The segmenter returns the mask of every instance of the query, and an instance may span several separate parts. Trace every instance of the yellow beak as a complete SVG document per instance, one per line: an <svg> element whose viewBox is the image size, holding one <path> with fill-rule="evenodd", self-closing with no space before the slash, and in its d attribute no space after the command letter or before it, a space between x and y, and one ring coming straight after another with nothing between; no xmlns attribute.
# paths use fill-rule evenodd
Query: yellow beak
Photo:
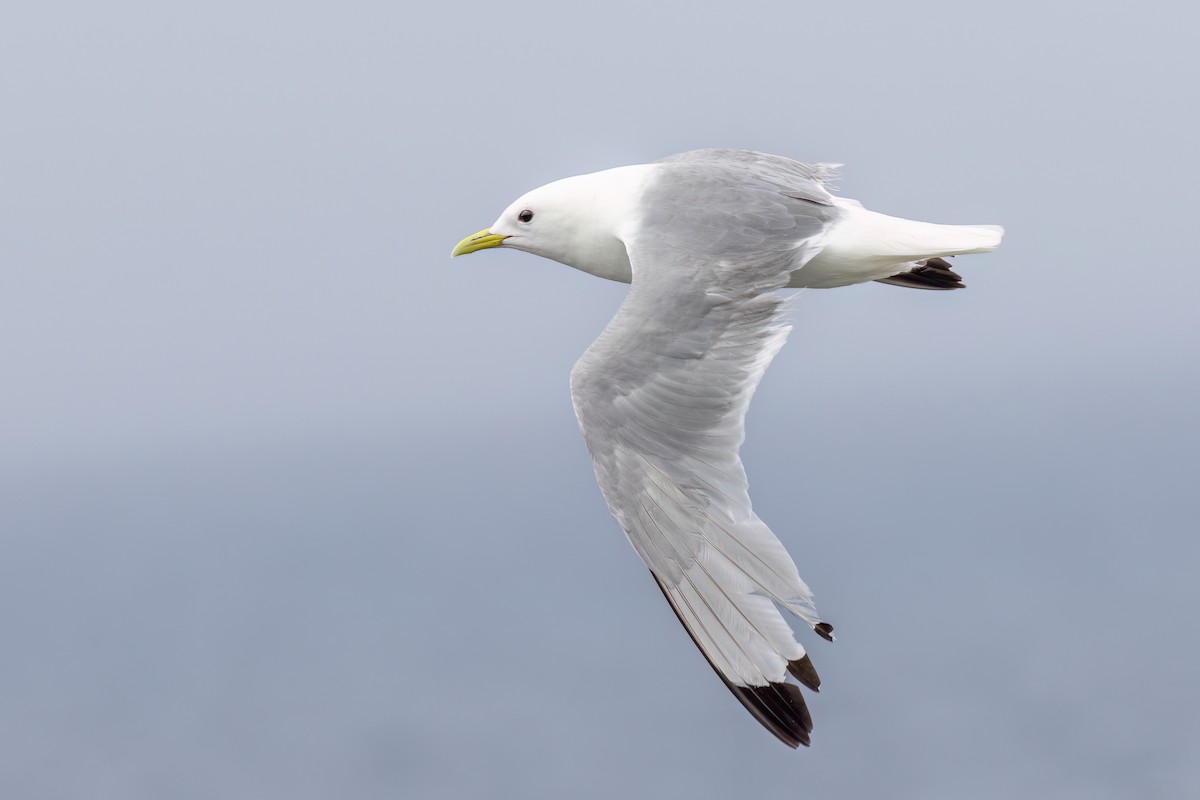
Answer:
<svg viewBox="0 0 1200 800"><path fill-rule="evenodd" d="M452 257L471 253L481 250L500 246L508 236L493 234L485 229L477 233L465 238L456 245L452 251Z"/></svg>

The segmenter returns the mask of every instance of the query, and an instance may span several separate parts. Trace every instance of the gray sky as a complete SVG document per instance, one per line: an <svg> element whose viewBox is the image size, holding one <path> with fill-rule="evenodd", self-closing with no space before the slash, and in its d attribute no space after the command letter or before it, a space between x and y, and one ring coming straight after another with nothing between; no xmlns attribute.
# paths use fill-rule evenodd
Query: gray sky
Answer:
<svg viewBox="0 0 1200 800"><path fill-rule="evenodd" d="M1191 245L1197 207L1195 10L1180 4L739 4L716 15L686 3L580 5L533 1L509 4L112 3L15 5L0 18L0 637L0 795L17 798L666 797L1147 798L1200 795L1196 610L1199 288ZM556 178L704 146L744 147L846 165L840 191L886 213L934 221L1006 225L1001 251L960 261L969 290L943 295L875 285L805 293L794 306L795 331L755 397L744 452L758 511L791 550L840 640L809 643L822 678L812 750L791 753L758 727L709 671L603 506L569 403L567 372L618 305L625 288L513 251L449 261L448 250L526 190Z"/></svg>

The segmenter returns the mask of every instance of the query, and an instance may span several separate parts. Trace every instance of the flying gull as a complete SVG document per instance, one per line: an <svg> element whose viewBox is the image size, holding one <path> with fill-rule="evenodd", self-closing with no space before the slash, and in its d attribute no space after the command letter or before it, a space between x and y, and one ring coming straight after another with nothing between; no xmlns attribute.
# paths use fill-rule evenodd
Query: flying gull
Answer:
<svg viewBox="0 0 1200 800"><path fill-rule="evenodd" d="M728 688L769 731L792 748L809 744L812 721L801 691L787 676L815 692L821 684L812 662L779 609L786 609L831 642L834 628L817 613L811 593L781 542L752 511L746 475L739 457L747 407L758 382L791 328L781 320L782 288L829 288L871 281L938 291L964 286L944 257L995 250L1004 232L1000 226L931 224L888 216L831 193L829 182L837 165L808 164L756 152L708 149L556 181L527 193L508 207L491 227L459 242L453 256L505 246L550 258L596 276L632 284L617 314L572 369L570 394L607 505L690 636Z"/></svg>

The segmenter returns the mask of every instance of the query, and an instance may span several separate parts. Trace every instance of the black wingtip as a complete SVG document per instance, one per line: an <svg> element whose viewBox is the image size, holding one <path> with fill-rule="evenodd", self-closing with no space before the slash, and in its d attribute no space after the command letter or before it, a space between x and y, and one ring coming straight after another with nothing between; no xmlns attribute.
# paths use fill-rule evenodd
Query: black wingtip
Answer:
<svg viewBox="0 0 1200 800"><path fill-rule="evenodd" d="M828 641L833 641L833 626L825 622L821 622L814 626L814 631L823 638Z"/></svg>
<svg viewBox="0 0 1200 800"><path fill-rule="evenodd" d="M799 687L782 681L760 686L736 686L720 672L704 650L660 579L651 572L662 593L693 642L725 685L754 717L783 743L794 749L801 745L810 746L810 734L813 728L812 718ZM804 685L815 691L821 682L807 655L788 664L788 671ZM831 632L832 627L820 622Z"/></svg>
<svg viewBox="0 0 1200 800"><path fill-rule="evenodd" d="M906 272L901 273L879 280L879 282L911 288L934 290L948 290L965 288L960 276L951 269L949 263L941 258L936 257L928 259L922 264Z"/></svg>
<svg viewBox="0 0 1200 800"><path fill-rule="evenodd" d="M789 662L787 668L789 673L799 681L802 685L815 692L819 692L820 679L815 669L809 656L805 655L800 659Z"/></svg>
<svg viewBox="0 0 1200 800"><path fill-rule="evenodd" d="M795 749L802 745L808 747L811 743L810 735L813 728L812 719L801 691L797 686L784 682L771 683L764 686L750 687L736 686L726 681L727 685L749 711L772 733L785 744Z"/></svg>

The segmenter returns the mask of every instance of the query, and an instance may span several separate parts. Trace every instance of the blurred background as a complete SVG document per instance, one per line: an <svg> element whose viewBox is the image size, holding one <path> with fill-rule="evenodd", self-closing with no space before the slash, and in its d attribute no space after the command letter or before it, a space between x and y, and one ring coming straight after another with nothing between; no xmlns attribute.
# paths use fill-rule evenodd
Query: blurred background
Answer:
<svg viewBox="0 0 1200 800"><path fill-rule="evenodd" d="M5 798L599 798L622 797L1155 798L1200 796L1196 607L1200 350L1193 240L1197 210L1196 9L1179 4L744 3L710 10L690 3L212 3L16 3L0 14L0 789ZM756 395L744 451L758 511L791 550L839 641L805 641L823 679L812 749L793 753L760 728L710 672L604 507L568 400L568 370L618 307L626 288L514 251L448 260L455 241L489 224L519 194L552 179L714 145L846 163L840 192L883 212L929 221L1005 224L1008 236L998 253L958 260L969 290L942 294L871 285L805 293L794 306L795 331Z"/></svg>

